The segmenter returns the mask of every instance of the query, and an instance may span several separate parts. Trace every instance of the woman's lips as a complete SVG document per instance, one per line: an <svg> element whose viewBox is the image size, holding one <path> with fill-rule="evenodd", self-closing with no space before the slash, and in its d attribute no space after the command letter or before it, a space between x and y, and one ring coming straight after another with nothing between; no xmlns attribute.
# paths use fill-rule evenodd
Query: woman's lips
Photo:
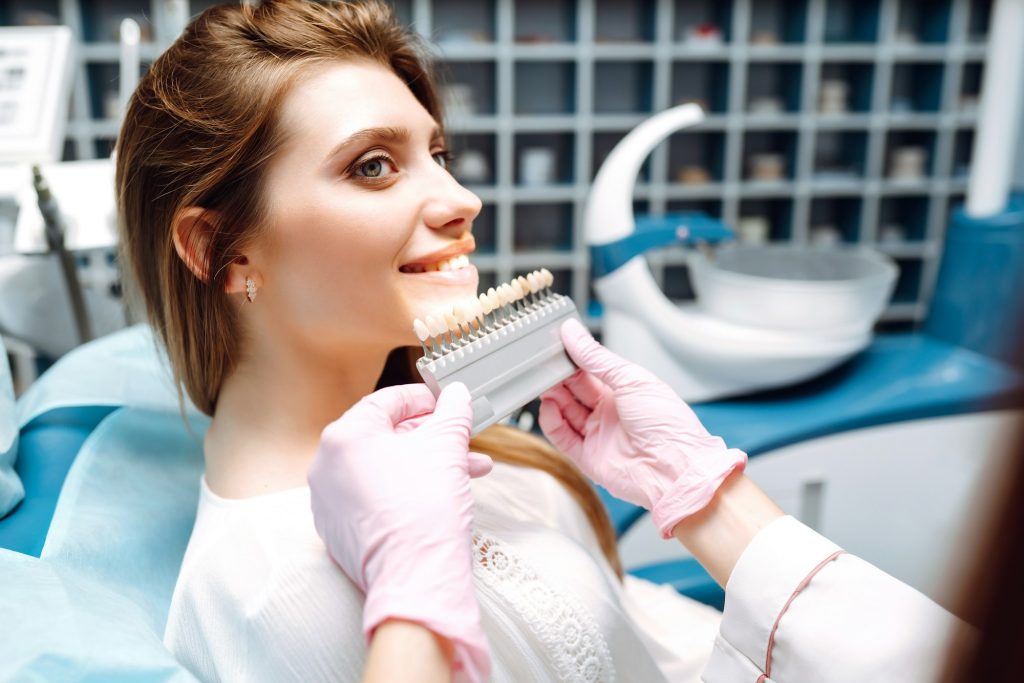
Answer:
<svg viewBox="0 0 1024 683"><path fill-rule="evenodd" d="M471 263L455 270L414 273L399 272L405 277L414 278L419 281L442 284L457 285L471 284L475 285L479 280L479 275L475 266Z"/></svg>

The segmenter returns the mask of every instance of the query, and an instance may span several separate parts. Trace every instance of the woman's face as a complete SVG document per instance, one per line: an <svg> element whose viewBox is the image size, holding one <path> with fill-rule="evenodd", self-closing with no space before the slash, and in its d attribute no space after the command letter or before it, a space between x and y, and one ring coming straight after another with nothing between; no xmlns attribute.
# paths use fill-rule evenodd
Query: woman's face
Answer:
<svg viewBox="0 0 1024 683"><path fill-rule="evenodd" d="M256 305L263 304L279 330L298 336L303 343L326 348L370 348L417 344L411 322L444 304L476 295L479 276L474 266L458 265L475 246L470 227L482 207L479 198L458 184L445 168L447 145L431 116L396 74L368 60L330 64L295 86L283 104L280 120L286 141L269 166L267 180L270 220L266 236L254 248L261 285Z"/></svg>

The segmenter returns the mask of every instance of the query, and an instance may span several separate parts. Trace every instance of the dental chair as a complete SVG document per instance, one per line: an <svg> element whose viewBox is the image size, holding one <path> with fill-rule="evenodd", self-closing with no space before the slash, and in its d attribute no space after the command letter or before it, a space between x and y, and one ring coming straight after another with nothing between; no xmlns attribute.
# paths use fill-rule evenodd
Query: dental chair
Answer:
<svg viewBox="0 0 1024 683"><path fill-rule="evenodd" d="M24 487L24 499L0 523L0 632L4 633L4 656L0 658L0 680L121 681L195 681L162 645L162 635L171 596L193 523L202 468L202 437L209 420L194 410L186 410L187 423L183 420L169 375L147 327L136 326L81 347L61 360L18 401L16 411L19 439L15 469Z"/></svg>

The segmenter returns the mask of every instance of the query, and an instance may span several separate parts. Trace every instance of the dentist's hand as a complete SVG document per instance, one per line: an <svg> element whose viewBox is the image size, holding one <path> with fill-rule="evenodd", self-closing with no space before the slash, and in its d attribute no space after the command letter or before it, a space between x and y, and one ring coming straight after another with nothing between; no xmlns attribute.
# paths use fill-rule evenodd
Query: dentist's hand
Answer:
<svg viewBox="0 0 1024 683"><path fill-rule="evenodd" d="M366 594L363 617L364 632L369 640L375 628L389 618L418 622L454 645L456 680L483 681L489 678L490 660L472 580L472 547L471 532L473 503L469 478L490 472L491 458L468 451L472 419L469 394L464 384L448 385L436 400L424 384L387 387L365 397L323 431L319 448L308 474L315 525L333 559Z"/></svg>
<svg viewBox="0 0 1024 683"><path fill-rule="evenodd" d="M578 321L570 318L561 328L562 340L571 359L580 367L576 374L541 395L539 424L549 440L578 464L582 471L617 497L649 510L663 538L670 538L677 523L705 507L728 475L745 467L747 456L743 451L727 448L721 438L710 435L687 404L669 387L647 370L627 361L600 345Z"/></svg>

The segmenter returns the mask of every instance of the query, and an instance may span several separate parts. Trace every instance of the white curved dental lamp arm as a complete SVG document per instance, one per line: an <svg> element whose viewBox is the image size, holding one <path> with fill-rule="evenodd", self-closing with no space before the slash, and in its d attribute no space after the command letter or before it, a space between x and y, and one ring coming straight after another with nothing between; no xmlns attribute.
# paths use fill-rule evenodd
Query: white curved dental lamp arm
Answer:
<svg viewBox="0 0 1024 683"><path fill-rule="evenodd" d="M604 244L627 236L634 231L633 197L635 181L643 162L654 148L675 131L700 123L705 115L697 104L685 104L667 110L649 118L636 127L620 141L606 158L594 179L584 212L585 240L588 245Z"/></svg>

